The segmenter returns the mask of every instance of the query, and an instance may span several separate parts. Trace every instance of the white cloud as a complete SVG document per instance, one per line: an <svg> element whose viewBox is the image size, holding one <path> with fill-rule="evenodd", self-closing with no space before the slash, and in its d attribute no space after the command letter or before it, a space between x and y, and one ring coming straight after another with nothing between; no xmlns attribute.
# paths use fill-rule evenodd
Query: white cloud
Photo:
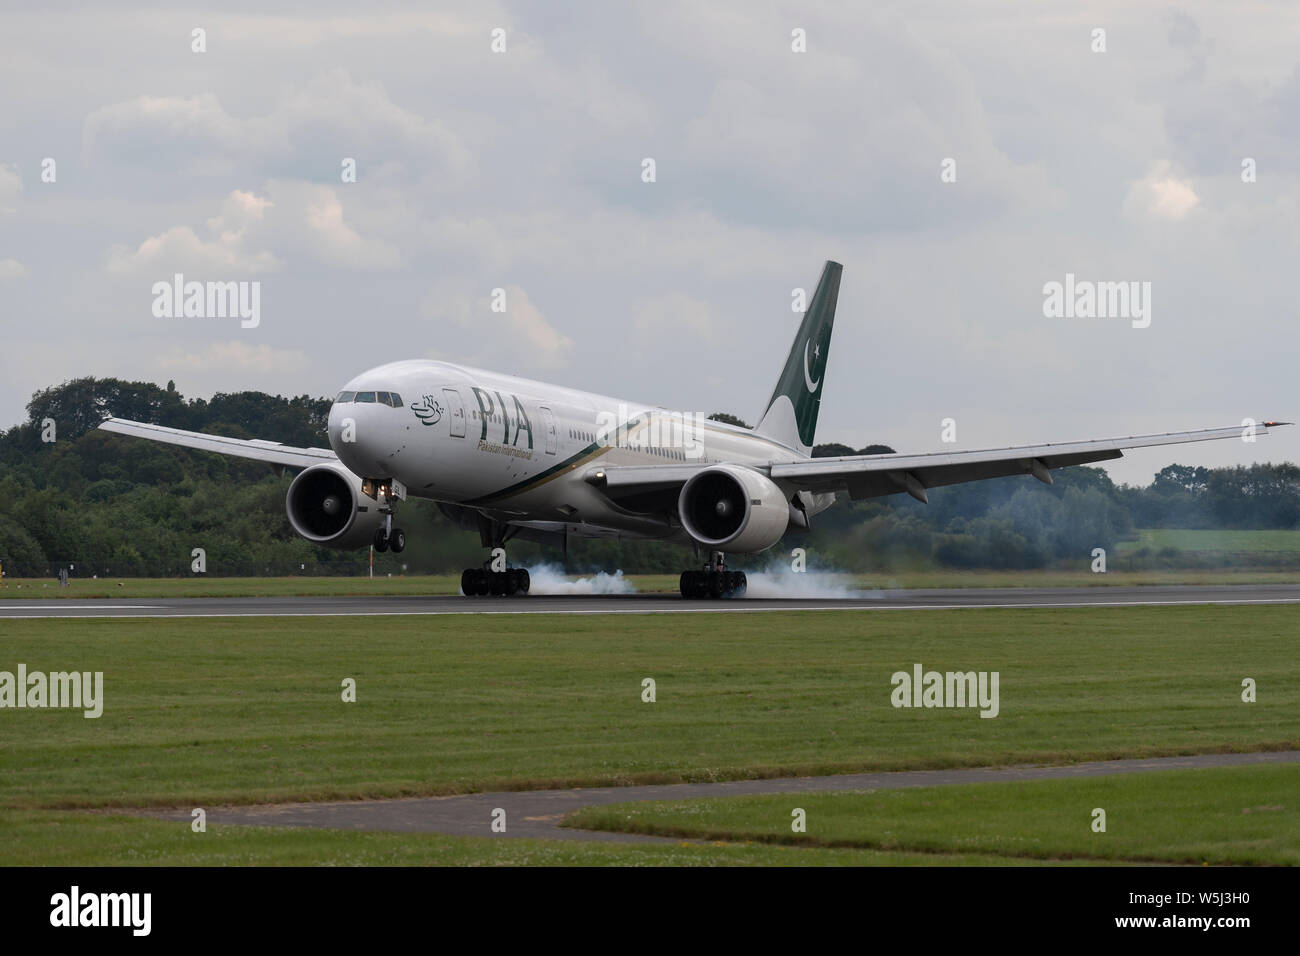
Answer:
<svg viewBox="0 0 1300 956"><path fill-rule="evenodd" d="M460 140L437 119L429 119L395 104L379 81L357 81L344 69L332 69L286 88L265 114L240 117L229 112L213 92L166 96L144 95L93 110L82 123L83 155L88 162L109 161L136 166L179 166L190 173L223 175L236 168L260 167L264 173L312 165L336 177L342 157L406 158L411 164L444 177L459 177L470 167L470 154Z"/></svg>
<svg viewBox="0 0 1300 956"><path fill-rule="evenodd" d="M425 298L421 310L424 316L438 323L437 333L438 345L428 354L503 367L502 363L515 363L513 367L536 370L561 368L567 364L574 346L573 340L553 325L522 288L516 285L504 285L506 311L492 312L490 290L484 289L479 295L461 280L437 283Z"/></svg>
<svg viewBox="0 0 1300 956"><path fill-rule="evenodd" d="M695 347L716 342L720 323L711 304L705 300L677 292L639 299L631 304L629 311L634 337L638 345L652 348L656 351Z"/></svg>
<svg viewBox="0 0 1300 956"><path fill-rule="evenodd" d="M1174 175L1172 162L1162 160L1155 163L1146 177L1131 186L1124 203L1125 215L1136 218L1144 217L1159 220L1176 222L1182 220L1199 205L1200 201L1190 179L1181 179Z"/></svg>
<svg viewBox="0 0 1300 956"><path fill-rule="evenodd" d="M506 286L508 307L506 312L499 315L506 325L505 337L540 366L546 368L556 368L566 364L573 342L569 337L555 329L522 289L516 286Z"/></svg>
<svg viewBox="0 0 1300 956"><path fill-rule="evenodd" d="M257 274L276 271L283 264L268 250L252 252L246 250L243 229L217 234L213 239L203 239L188 226L173 226L165 232L149 237L132 250L125 246L110 246L104 269L112 276L141 276L154 277L175 272L210 273L215 277L224 277L239 273Z"/></svg>
<svg viewBox="0 0 1300 956"><path fill-rule="evenodd" d="M205 272L223 275L260 274L282 270L286 258L306 258L334 267L349 269L393 269L405 264L398 248L384 241L364 238L345 221L343 205L335 189L310 183L272 181L265 186L266 196L235 189L223 200L220 213L205 220L207 239L189 225L178 225L149 238L133 249L119 245L109 249L106 267L108 274L130 276L168 274L175 271ZM272 252L272 248L282 250L283 257Z"/></svg>
<svg viewBox="0 0 1300 956"><path fill-rule="evenodd" d="M212 343L197 351L176 350L159 356L157 362L161 369L209 373L236 372L255 372L262 376L279 375L304 371L310 367L310 361L302 351L276 349L266 344L252 345L236 340ZM268 383L263 389L274 390Z"/></svg>
<svg viewBox="0 0 1300 956"><path fill-rule="evenodd" d="M268 185L268 191L275 199L276 213L271 224L276 235L291 245L300 245L308 249L316 259L334 266L350 269L395 269L405 264L402 254L393 244L377 239L364 238L345 221L343 204L336 189L308 183L288 182L274 182Z"/></svg>
<svg viewBox="0 0 1300 956"><path fill-rule="evenodd" d="M13 213L23 192L23 184L20 172L16 166L0 163L0 216Z"/></svg>
<svg viewBox="0 0 1300 956"><path fill-rule="evenodd" d="M12 258L0 259L0 281L6 281L27 278L30 274L30 270L20 262Z"/></svg>

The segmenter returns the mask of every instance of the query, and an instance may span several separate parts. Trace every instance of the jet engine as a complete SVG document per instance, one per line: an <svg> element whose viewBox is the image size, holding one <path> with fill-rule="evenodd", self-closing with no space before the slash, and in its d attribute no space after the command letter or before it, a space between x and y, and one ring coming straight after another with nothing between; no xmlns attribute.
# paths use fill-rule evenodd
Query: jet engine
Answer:
<svg viewBox="0 0 1300 956"><path fill-rule="evenodd" d="M384 524L384 515L379 512L377 501L362 492L362 480L339 464L319 464L305 469L293 479L286 496L286 512L291 525L298 534L314 543L337 549L353 549L371 545L376 530Z"/></svg>
<svg viewBox="0 0 1300 956"><path fill-rule="evenodd" d="M750 553L762 551L776 544L785 532L789 522L790 508L780 488L767 477L751 469L737 465L721 464L698 472L683 485L678 500L679 517L685 530L697 541L713 549L735 553Z"/></svg>

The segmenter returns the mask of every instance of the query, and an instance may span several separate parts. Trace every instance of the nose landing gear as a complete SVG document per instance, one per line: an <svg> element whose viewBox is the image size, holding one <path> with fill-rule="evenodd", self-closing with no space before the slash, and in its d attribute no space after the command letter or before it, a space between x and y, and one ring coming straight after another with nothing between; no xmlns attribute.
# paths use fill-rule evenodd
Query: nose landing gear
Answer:
<svg viewBox="0 0 1300 956"><path fill-rule="evenodd" d="M390 550L395 554L402 553L406 544L404 530L392 526L398 500L405 499L405 487L395 479L366 479L362 486L363 493L375 499L378 504L378 511L385 516L384 526L376 530L373 539L373 545L376 552L383 553Z"/></svg>
<svg viewBox="0 0 1300 956"><path fill-rule="evenodd" d="M375 551L381 553L391 550L394 554L401 553L405 547L405 535L403 530L399 528L390 529L391 521L391 515L389 515L385 527L376 530L373 541Z"/></svg>

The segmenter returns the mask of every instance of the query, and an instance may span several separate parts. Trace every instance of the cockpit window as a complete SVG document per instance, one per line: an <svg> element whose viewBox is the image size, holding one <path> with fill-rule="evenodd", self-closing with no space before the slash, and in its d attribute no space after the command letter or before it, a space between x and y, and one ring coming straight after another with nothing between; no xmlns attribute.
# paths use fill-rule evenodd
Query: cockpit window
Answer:
<svg viewBox="0 0 1300 956"><path fill-rule="evenodd" d="M400 394L394 392L374 391L363 392L341 391L335 399L336 403L356 402L361 403L376 403L386 405L395 408L403 408L403 403Z"/></svg>

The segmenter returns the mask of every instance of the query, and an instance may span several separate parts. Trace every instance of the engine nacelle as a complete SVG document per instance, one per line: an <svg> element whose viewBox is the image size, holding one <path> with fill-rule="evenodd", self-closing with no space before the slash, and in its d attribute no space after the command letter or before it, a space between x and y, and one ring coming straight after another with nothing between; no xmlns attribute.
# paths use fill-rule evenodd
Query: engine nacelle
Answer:
<svg viewBox="0 0 1300 956"><path fill-rule="evenodd" d="M319 464L305 469L293 479L286 496L286 512L291 525L300 536L314 543L337 549L353 549L371 545L375 531L383 524L384 516L378 511L378 502L362 493L362 480L339 464Z"/></svg>
<svg viewBox="0 0 1300 956"><path fill-rule="evenodd" d="M787 530L790 508L780 488L767 477L751 469L737 465L721 464L698 472L682 486L678 503L679 516L685 530L697 541L714 549L736 553L750 553L762 551L776 544Z"/></svg>

